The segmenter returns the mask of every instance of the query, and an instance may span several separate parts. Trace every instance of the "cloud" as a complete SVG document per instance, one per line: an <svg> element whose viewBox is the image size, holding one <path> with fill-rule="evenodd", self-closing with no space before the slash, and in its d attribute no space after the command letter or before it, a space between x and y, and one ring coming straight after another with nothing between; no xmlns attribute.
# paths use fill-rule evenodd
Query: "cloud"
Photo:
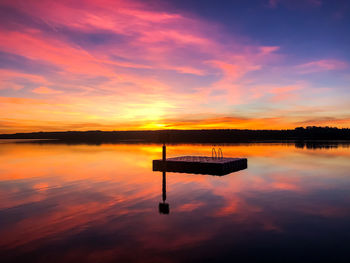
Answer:
<svg viewBox="0 0 350 263"><path fill-rule="evenodd" d="M339 117L323 116L321 117L311 117L302 121L299 121L295 123L298 125L317 126L327 126L336 127L334 126L341 127L349 127L350 121L350 116Z"/></svg>
<svg viewBox="0 0 350 263"><path fill-rule="evenodd" d="M280 47L278 46L261 46L260 48L262 55L264 55L272 53L280 49Z"/></svg>
<svg viewBox="0 0 350 263"><path fill-rule="evenodd" d="M271 8L275 8L279 6L280 5L286 6L286 7L294 9L297 8L314 7L318 7L322 6L323 2L320 0L268 0L268 6Z"/></svg>
<svg viewBox="0 0 350 263"><path fill-rule="evenodd" d="M59 71L59 67L58 67L53 64L48 63L43 60L35 60L19 55L6 52L1 52L0 50L0 68L3 69L13 69L17 71L36 74L51 74L55 72Z"/></svg>
<svg viewBox="0 0 350 263"><path fill-rule="evenodd" d="M271 8L276 8L278 4L280 1L281 0L269 0L268 3Z"/></svg>
<svg viewBox="0 0 350 263"><path fill-rule="evenodd" d="M43 86L36 88L31 91L38 94L49 94L47 95L54 94L59 94L63 92L61 91L60 91L46 87Z"/></svg>
<svg viewBox="0 0 350 263"><path fill-rule="evenodd" d="M322 60L314 61L299 65L296 67L298 71L302 74L314 73L319 72L326 71L339 70L343 70L347 68L349 66L347 62L342 61L333 59L324 59Z"/></svg>

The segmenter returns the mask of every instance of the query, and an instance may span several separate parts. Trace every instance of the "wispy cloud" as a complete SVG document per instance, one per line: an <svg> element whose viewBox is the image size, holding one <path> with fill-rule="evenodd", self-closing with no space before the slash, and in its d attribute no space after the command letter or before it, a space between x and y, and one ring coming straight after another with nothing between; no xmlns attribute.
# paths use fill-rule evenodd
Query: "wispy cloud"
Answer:
<svg viewBox="0 0 350 263"><path fill-rule="evenodd" d="M318 72L336 70L343 70L348 68L348 63L343 61L332 59L326 59L322 60L314 61L299 65L296 67L299 72L303 74L313 73Z"/></svg>
<svg viewBox="0 0 350 263"><path fill-rule="evenodd" d="M290 8L307 7L318 7L322 6L323 2L322 0L268 0L268 6L271 8L275 8L279 6L277 5L282 5L286 6Z"/></svg>
<svg viewBox="0 0 350 263"><path fill-rule="evenodd" d="M31 91L38 94L57 94L62 93L62 91L56 90L42 86L37 88L36 88Z"/></svg>

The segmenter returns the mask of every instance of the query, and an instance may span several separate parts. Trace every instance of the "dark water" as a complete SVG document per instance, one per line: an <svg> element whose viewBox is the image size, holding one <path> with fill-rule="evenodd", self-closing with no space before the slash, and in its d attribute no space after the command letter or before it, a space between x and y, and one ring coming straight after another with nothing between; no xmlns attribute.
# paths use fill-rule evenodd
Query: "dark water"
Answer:
<svg viewBox="0 0 350 263"><path fill-rule="evenodd" d="M166 202L169 206L169 214L159 214L159 205L162 201L162 172L152 172L152 159L161 158L161 145L75 145L10 143L2 141L0 148L0 262L350 262L350 149L345 145L332 145L308 148L292 144L265 144L221 146L226 157L248 157L248 169L221 177L206 175L166 173ZM168 146L168 156L195 155L211 155L211 146L189 145Z"/></svg>

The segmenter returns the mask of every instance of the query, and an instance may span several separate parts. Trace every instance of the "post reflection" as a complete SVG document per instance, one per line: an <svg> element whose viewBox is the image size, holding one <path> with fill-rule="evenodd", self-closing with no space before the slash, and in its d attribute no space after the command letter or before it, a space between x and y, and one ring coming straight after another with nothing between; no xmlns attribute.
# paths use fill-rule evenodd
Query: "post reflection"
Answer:
<svg viewBox="0 0 350 263"><path fill-rule="evenodd" d="M165 169L162 173L162 203L159 203L159 213L162 214L169 214L170 211L169 204L165 202L166 200L166 173ZM162 156L163 168L166 168L166 147L165 143L163 143L162 150Z"/></svg>
<svg viewBox="0 0 350 263"><path fill-rule="evenodd" d="M162 174L162 201L163 202L159 203L159 213L162 214L168 214L170 213L170 209L169 204L165 202L166 200L166 174L165 170Z"/></svg>

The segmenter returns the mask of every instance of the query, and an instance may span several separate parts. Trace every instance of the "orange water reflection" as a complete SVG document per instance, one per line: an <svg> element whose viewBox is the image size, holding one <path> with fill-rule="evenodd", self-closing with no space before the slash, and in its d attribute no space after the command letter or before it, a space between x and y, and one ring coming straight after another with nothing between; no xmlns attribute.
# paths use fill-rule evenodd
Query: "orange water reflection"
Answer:
<svg viewBox="0 0 350 263"><path fill-rule="evenodd" d="M152 172L152 160L161 157L161 146L129 144L78 145L20 143L1 143L0 148L0 254L5 261L31 259L37 262L89 261L160 262L204 261L213 258L220 260L230 260L236 257L240 258L246 249L259 250L263 239L265 250L260 255L269 259L278 257L274 251L277 246L289 247L295 251L306 242L312 243L317 250L321 245L318 240L321 235L350 242L347 223L350 218L349 204L350 176L350 149L346 147L323 149L300 149L291 144L220 145L226 157L248 157L248 169L222 177L189 174L167 173L167 201L170 205L170 215L159 215L157 207L162 195L162 177L160 172ZM168 145L168 157L183 155L210 155L212 146L204 145ZM336 252L341 256L344 251L340 250Z"/></svg>

